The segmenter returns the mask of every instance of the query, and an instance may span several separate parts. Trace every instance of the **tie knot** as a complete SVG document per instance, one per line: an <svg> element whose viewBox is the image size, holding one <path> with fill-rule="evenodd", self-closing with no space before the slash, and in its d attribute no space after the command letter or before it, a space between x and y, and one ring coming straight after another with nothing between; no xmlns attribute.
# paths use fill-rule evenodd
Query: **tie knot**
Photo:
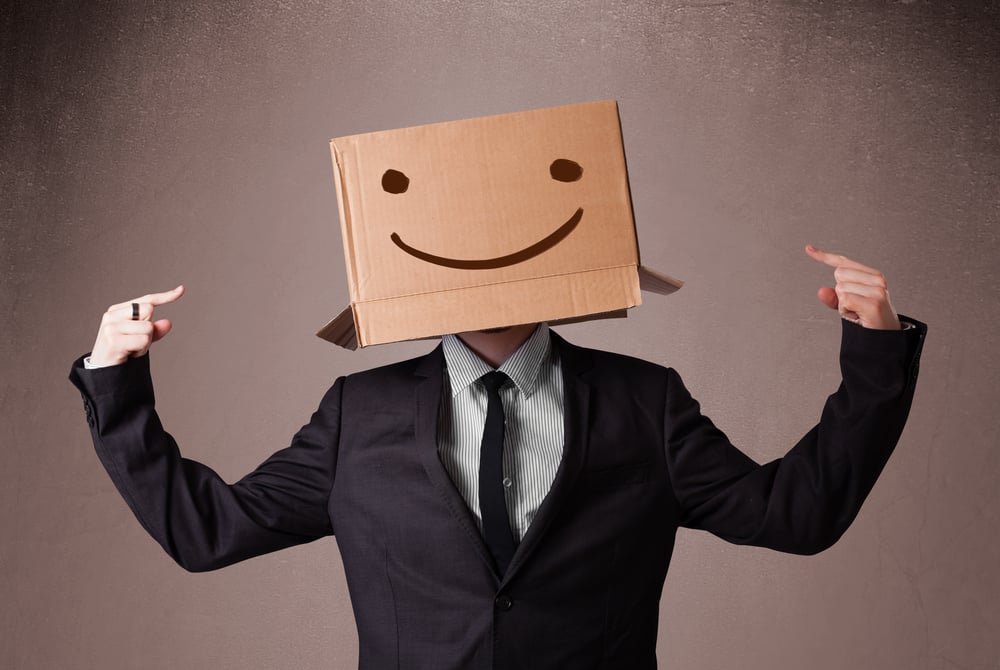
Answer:
<svg viewBox="0 0 1000 670"><path fill-rule="evenodd" d="M506 374L498 370L493 370L480 378L488 392L497 392L509 378Z"/></svg>

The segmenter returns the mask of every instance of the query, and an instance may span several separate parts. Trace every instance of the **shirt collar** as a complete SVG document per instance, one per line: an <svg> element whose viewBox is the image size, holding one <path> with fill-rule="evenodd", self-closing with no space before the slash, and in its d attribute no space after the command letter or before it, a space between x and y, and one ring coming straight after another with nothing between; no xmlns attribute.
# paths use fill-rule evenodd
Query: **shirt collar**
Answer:
<svg viewBox="0 0 1000 670"><path fill-rule="evenodd" d="M551 340L547 324L541 323L528 338L498 369L508 375L524 397L530 396L536 388L541 367L549 362L551 355ZM471 350L456 335L446 335L441 339L453 398L493 368Z"/></svg>

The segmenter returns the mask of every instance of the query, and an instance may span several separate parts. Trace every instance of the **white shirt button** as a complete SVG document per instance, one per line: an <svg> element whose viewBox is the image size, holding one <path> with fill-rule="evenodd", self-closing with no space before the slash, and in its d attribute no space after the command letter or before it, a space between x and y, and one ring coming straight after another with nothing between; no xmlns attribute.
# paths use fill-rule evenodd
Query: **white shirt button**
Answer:
<svg viewBox="0 0 1000 670"><path fill-rule="evenodd" d="M509 477L505 477L502 481L502 484L504 487L509 489L512 485L512 481Z"/></svg>

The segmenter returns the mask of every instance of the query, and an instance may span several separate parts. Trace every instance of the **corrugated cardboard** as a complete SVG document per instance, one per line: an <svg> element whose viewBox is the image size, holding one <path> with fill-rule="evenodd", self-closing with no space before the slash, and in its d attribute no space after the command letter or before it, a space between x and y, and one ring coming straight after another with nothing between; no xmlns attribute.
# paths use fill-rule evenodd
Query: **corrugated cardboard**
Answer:
<svg viewBox="0 0 1000 670"><path fill-rule="evenodd" d="M347 348L542 321L554 322L623 315L625 309L641 304L640 288L668 294L681 286L679 281L640 267L617 105L614 101L603 101L343 137L331 140L335 177L350 292L350 307L320 330L318 336Z"/></svg>

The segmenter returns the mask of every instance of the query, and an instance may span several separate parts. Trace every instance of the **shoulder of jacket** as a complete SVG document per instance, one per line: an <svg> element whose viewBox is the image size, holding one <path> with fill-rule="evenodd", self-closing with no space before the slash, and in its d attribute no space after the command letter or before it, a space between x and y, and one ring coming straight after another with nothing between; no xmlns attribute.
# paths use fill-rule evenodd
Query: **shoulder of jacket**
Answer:
<svg viewBox="0 0 1000 670"><path fill-rule="evenodd" d="M596 372L614 371L623 375L652 375L659 376L669 373L670 369L663 365L621 353L578 346L567 341L559 335L554 334L553 343L554 348L558 351L564 365L579 368L583 371L587 368L592 368Z"/></svg>

